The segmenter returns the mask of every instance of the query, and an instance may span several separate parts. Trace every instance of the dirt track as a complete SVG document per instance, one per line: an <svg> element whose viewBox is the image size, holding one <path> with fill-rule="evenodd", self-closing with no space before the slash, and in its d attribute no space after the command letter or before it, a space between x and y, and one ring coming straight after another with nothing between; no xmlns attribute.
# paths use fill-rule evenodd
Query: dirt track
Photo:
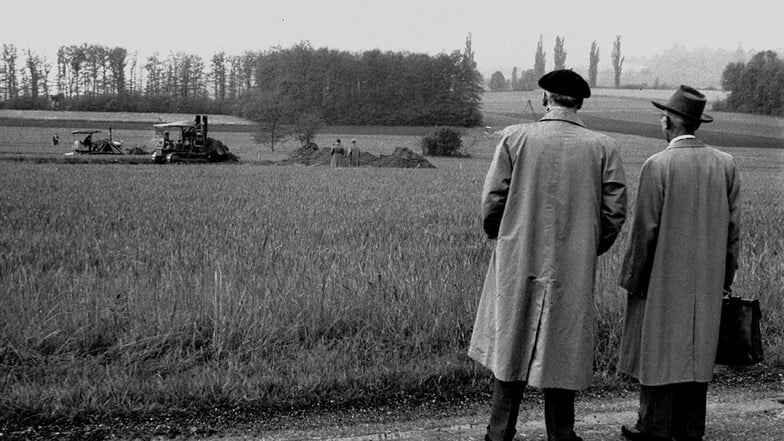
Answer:
<svg viewBox="0 0 784 441"><path fill-rule="evenodd" d="M321 420L316 428L306 429L289 428L257 434L240 434L208 438L213 441L267 440L272 441L315 440L366 441L398 440L403 441L482 440L488 409L487 403L469 405L450 411L423 412L418 416L402 419L394 418L390 423L364 422L360 419L345 415ZM707 431L705 441L743 440L750 441L771 441L784 439L784 388L779 384L772 388L741 389L737 388L709 390ZM619 398L583 398L578 401L576 431L586 440L624 440L620 433L620 424L634 421L636 414L637 398L634 392ZM536 440L545 439L541 403L526 403L521 411L516 440ZM309 426L315 422L304 423Z"/></svg>

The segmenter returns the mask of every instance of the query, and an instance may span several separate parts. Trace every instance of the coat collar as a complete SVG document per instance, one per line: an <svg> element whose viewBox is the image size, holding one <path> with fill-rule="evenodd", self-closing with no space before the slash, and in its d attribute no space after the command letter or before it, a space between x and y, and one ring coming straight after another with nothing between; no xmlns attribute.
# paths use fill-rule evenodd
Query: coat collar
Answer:
<svg viewBox="0 0 784 441"><path fill-rule="evenodd" d="M688 148L703 147L706 145L695 137L681 138L679 137L672 140L668 145L667 149L674 148Z"/></svg>
<svg viewBox="0 0 784 441"><path fill-rule="evenodd" d="M575 112L566 109L558 108L553 108L546 113L542 118L541 121L557 120L564 121L583 127L585 127L585 125Z"/></svg>

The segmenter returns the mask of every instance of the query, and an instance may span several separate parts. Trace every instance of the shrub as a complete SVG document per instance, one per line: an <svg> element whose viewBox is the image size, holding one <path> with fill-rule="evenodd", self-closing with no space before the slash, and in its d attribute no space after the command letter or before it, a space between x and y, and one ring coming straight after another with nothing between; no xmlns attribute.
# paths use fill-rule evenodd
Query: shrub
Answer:
<svg viewBox="0 0 784 441"><path fill-rule="evenodd" d="M432 133L427 135L422 138L422 147L423 155L436 156L467 156L461 152L462 144L462 135L459 130L449 127L439 127Z"/></svg>

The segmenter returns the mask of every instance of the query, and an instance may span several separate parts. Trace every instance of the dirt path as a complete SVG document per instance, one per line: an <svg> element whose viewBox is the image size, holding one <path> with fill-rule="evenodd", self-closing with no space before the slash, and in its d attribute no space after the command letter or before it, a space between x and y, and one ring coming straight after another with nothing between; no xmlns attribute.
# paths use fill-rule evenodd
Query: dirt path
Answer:
<svg viewBox="0 0 784 441"><path fill-rule="evenodd" d="M399 441L482 440L484 433L488 409L486 404L474 404L457 409L453 415L439 411L438 415L426 414L414 418L387 423L364 423L351 418L339 418L335 421L326 421L316 429L287 429L256 434L241 434L211 438L212 441L264 440L270 441L317 440L355 441L380 441L395 440ZM707 431L705 441L733 440L756 441L773 441L784 440L784 392L781 388L748 390L734 388L709 391ZM582 399L578 400L576 430L586 441L597 440L624 440L620 433L620 424L634 421L636 415L637 397L633 392L623 397ZM545 439L541 403L527 403L521 411L516 440L536 440Z"/></svg>

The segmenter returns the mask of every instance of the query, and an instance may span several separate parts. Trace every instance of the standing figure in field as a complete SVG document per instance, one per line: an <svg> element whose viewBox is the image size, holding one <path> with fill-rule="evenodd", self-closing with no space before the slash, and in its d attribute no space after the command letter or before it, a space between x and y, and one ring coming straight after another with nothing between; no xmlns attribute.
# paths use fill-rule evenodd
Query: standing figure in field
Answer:
<svg viewBox="0 0 784 441"><path fill-rule="evenodd" d="M641 385L639 416L636 424L622 426L623 435L630 440L702 440L705 427L707 385L711 379L717 347L723 290L730 290L737 266L740 221L739 176L732 156L704 144L694 136L701 123L710 123L713 119L703 113L706 102L704 94L688 86L680 86L666 104L652 103L663 112L660 117L662 131L669 144L666 149L648 158L642 167L631 234L620 274L620 285L627 290L627 307L621 347L619 370L637 379Z"/></svg>
<svg viewBox="0 0 784 441"><path fill-rule="evenodd" d="M590 97L590 88L582 77L570 70L556 70L543 76L538 83L545 91L543 101L548 110L539 122L510 127L497 146L483 189L481 208L484 229L489 238L497 240L487 273L478 309L468 356L492 370L494 379L491 413L485 441L511 441L514 437L520 404L526 384L544 390L544 414L549 441L582 440L574 432L574 409L575 391L588 388L592 374L595 317L593 291L597 256L607 251L615 240L626 218L626 180L618 146L612 138L586 129L577 114L585 98Z"/></svg>
<svg viewBox="0 0 784 441"><path fill-rule="evenodd" d="M348 165L351 167L356 167L360 166L360 151L356 143L356 139L352 139L350 145L348 149Z"/></svg>
<svg viewBox="0 0 784 441"><path fill-rule="evenodd" d="M55 146L59 145L59 143L60 139L58 134L56 133L55 133L52 138L52 144Z"/></svg>
<svg viewBox="0 0 784 441"><path fill-rule="evenodd" d="M341 143L341 139L337 139L335 144L331 147L330 152L331 159L330 164L331 167L344 167L344 162L345 150Z"/></svg>

